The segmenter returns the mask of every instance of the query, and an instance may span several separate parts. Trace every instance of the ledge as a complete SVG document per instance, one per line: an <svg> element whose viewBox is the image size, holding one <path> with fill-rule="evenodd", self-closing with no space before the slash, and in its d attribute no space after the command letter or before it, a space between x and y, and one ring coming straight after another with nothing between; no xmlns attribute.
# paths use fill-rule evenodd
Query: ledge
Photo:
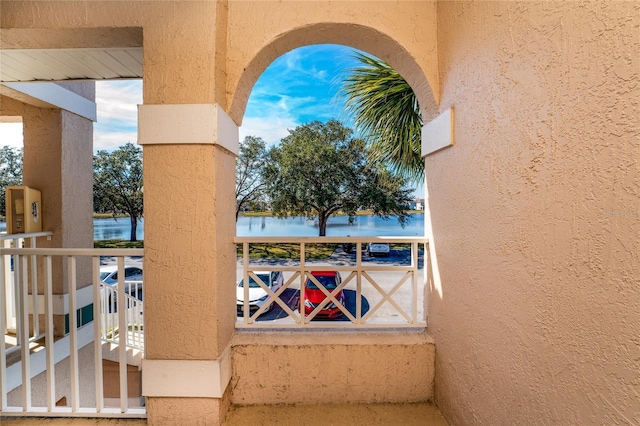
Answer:
<svg viewBox="0 0 640 426"><path fill-rule="evenodd" d="M424 329L413 329L404 329L355 330L357 329L345 330L319 329L311 330L272 329L268 330L253 330L243 329L237 330L232 340L232 346L256 345L273 346L298 346L321 345L404 345L436 344L433 339Z"/></svg>

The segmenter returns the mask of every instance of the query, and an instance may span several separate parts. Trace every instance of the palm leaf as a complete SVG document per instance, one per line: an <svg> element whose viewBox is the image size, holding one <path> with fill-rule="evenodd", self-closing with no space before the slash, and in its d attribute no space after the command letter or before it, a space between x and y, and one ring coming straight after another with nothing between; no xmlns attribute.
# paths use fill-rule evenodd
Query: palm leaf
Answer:
<svg viewBox="0 0 640 426"><path fill-rule="evenodd" d="M344 98L346 111L354 117L356 127L367 141L371 160L387 164L391 170L415 182L421 181L424 176L424 165L421 155L421 137L422 121L416 96L404 78L386 63L382 60L359 53L354 53L354 57L363 65L349 69L339 93Z"/></svg>

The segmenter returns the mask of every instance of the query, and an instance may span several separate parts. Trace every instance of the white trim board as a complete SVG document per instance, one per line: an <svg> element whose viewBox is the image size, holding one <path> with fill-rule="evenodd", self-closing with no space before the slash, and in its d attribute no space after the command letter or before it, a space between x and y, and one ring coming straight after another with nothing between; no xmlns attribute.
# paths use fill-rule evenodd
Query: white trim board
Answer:
<svg viewBox="0 0 640 426"><path fill-rule="evenodd" d="M222 398L231 378L232 369L230 344L217 360L158 360L142 359L142 366L142 394L147 397L189 397Z"/></svg>
<svg viewBox="0 0 640 426"><path fill-rule="evenodd" d="M454 109L450 108L442 113L432 121L423 126L422 131L422 136L421 153L422 157L426 156L448 147L454 145Z"/></svg>
<svg viewBox="0 0 640 426"><path fill-rule="evenodd" d="M217 104L154 105L144 104L138 106L138 141L139 145L156 144L212 144L219 145L237 156L239 152L239 128L226 112Z"/></svg>
<svg viewBox="0 0 640 426"><path fill-rule="evenodd" d="M55 83L35 82L19 82L11 83L7 82L2 84L11 89L61 109L68 111L92 121L97 121L97 110L96 103L73 92Z"/></svg>

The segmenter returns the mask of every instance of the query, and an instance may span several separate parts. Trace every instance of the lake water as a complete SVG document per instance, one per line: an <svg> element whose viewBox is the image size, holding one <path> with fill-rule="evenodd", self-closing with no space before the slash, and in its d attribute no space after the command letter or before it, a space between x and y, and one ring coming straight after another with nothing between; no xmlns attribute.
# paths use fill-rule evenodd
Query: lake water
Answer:
<svg viewBox="0 0 640 426"><path fill-rule="evenodd" d="M411 214L408 224L402 229L395 218L385 220L375 216L356 216L353 223L349 223L348 216L334 216L329 219L327 227L327 236L424 236L424 213ZM281 219L266 217L240 217L236 225L236 236L272 237L277 236L318 236L318 227L316 221L298 217ZM101 240L118 238L128 240L130 236L130 222L128 218L110 219L94 219L94 240ZM144 240L144 222L142 218L138 223L137 234L138 240ZM5 222L0 222L0 231L6 231Z"/></svg>
<svg viewBox="0 0 640 426"><path fill-rule="evenodd" d="M327 236L424 236L424 213L410 214L410 220L403 229L395 218L385 220L375 216L357 216L351 225L347 216L336 216L329 219L327 227ZM280 219L272 217L240 217L236 225L236 236L270 237L275 236L318 236L317 222L299 217ZM99 240L118 238L129 239L130 233L130 221L126 218L119 219L94 219L94 239ZM144 224L142 219L137 226L137 239L144 240Z"/></svg>

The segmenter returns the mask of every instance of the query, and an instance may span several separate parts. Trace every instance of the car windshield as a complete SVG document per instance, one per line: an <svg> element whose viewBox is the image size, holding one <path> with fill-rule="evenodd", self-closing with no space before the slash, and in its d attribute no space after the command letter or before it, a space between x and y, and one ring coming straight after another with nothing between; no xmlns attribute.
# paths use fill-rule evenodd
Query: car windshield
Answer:
<svg viewBox="0 0 640 426"><path fill-rule="evenodd" d="M269 274L257 274L258 278L267 285L269 285ZM261 286L255 281L253 277L249 276L249 288L261 288ZM241 280L238 286L240 287L244 287L244 280Z"/></svg>
<svg viewBox="0 0 640 426"><path fill-rule="evenodd" d="M109 274L109 272L101 272L100 275L100 280L104 280Z"/></svg>
<svg viewBox="0 0 640 426"><path fill-rule="evenodd" d="M323 275L314 275L314 278L328 290L332 290L337 287L336 283L335 276ZM319 289L317 285L310 278L307 282L306 287L310 289Z"/></svg>

